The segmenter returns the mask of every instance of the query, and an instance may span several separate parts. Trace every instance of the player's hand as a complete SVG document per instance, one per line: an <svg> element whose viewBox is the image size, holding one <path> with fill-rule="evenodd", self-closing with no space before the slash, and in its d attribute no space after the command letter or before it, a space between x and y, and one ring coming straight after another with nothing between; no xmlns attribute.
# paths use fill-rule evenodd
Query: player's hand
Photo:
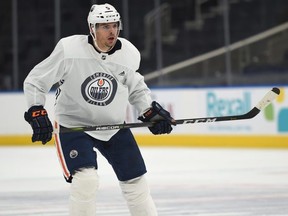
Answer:
<svg viewBox="0 0 288 216"><path fill-rule="evenodd" d="M24 117L26 121L30 124L33 130L32 141L33 142L38 141L42 141L42 144L45 144L51 140L52 136L53 128L51 122L48 117L47 111L42 107L44 106L32 106L28 111L24 113Z"/></svg>
<svg viewBox="0 0 288 216"><path fill-rule="evenodd" d="M141 116L137 119L145 122L152 122L154 123L153 126L149 127L149 129L154 135L161 134L169 134L172 130L172 126L170 125L176 125L176 124L175 120L171 117L170 113L166 110L158 103L155 101L153 101L150 109L147 111Z"/></svg>

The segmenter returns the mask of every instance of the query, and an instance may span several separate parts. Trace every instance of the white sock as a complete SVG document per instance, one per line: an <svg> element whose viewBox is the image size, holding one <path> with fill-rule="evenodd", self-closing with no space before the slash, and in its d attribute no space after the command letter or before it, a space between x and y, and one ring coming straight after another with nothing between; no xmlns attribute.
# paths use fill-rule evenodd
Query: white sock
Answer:
<svg viewBox="0 0 288 216"><path fill-rule="evenodd" d="M70 190L70 195L69 210L70 216L95 216L96 214L96 193L99 186L99 181L97 173L97 170L94 168L84 168L79 171L76 172L73 176L73 177Z"/></svg>
<svg viewBox="0 0 288 216"><path fill-rule="evenodd" d="M122 181L120 182L120 186L122 190L123 195L127 202L128 207L132 216L158 216L157 211L153 200L151 196L150 191L145 177L144 175L137 178L126 181Z"/></svg>

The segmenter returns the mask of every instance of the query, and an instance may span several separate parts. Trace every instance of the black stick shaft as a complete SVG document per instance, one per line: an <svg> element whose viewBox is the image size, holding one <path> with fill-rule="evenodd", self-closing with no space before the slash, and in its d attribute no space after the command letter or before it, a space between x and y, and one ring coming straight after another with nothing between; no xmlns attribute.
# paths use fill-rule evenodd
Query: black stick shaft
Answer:
<svg viewBox="0 0 288 216"><path fill-rule="evenodd" d="M257 114L273 101L280 93L280 90L275 87L267 93L258 103L255 107L245 114L241 115L228 116L212 117L194 118L182 119L174 120L176 121L176 125L185 124L192 124L205 123L225 121L243 120L248 119L254 118ZM132 123L116 124L106 125L92 126L84 127L66 128L62 128L60 129L60 133L80 132L89 131L93 131L116 130L129 128L133 128L148 127L153 126L153 122L140 122L138 123Z"/></svg>

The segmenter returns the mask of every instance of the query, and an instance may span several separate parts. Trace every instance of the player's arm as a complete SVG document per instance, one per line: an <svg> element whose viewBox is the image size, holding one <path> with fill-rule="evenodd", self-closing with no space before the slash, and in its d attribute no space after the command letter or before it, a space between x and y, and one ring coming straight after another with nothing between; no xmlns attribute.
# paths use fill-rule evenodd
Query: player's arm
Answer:
<svg viewBox="0 0 288 216"><path fill-rule="evenodd" d="M152 122L154 123L152 127L149 127L149 129L154 135L161 134L169 134L172 130L172 125L176 125L175 120L171 117L170 113L161 106L158 102L154 101L152 102L149 89L145 83L142 75L135 71L132 84L129 89L130 91L129 102L134 105L140 114L140 117L137 119L146 122Z"/></svg>
<svg viewBox="0 0 288 216"><path fill-rule="evenodd" d="M172 130L172 125L176 125L175 120L171 116L169 112L163 108L160 104L155 101L152 102L151 96L151 92L144 81L144 77L139 73L137 71L139 67L140 63L140 59L141 59L139 51L134 47L132 50L134 55L130 55L131 61L133 64L130 65L131 69L126 75L126 83L124 83L128 86L129 94L129 101L136 109L140 115L138 119L144 122L152 122L154 123L152 127L149 127L149 130L154 134L169 134Z"/></svg>
<svg viewBox="0 0 288 216"><path fill-rule="evenodd" d="M24 119L31 125L33 132L32 138L32 142L40 141L44 144L50 141L52 137L53 128L47 112L44 107L47 94L53 85L55 83L60 80L64 73L63 66L63 49L61 43L59 42L49 57L44 60L34 67L30 72L26 78L23 85L24 93L28 107L28 111L24 113Z"/></svg>
<svg viewBox="0 0 288 216"><path fill-rule="evenodd" d="M29 107L34 104L45 103L45 96L49 91L53 85L59 81L64 75L64 51L61 39L56 46L51 54L45 59L34 67L29 73L25 79L23 85L24 93Z"/></svg>

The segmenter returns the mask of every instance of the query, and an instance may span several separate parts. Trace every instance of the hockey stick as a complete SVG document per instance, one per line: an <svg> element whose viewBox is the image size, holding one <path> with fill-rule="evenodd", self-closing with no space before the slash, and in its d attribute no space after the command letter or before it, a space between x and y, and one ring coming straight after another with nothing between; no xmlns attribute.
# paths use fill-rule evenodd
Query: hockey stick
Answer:
<svg viewBox="0 0 288 216"><path fill-rule="evenodd" d="M213 122L228 121L241 120L254 118L257 114L267 106L280 94L280 90L275 87L267 93L258 103L257 105L248 112L246 114L230 116L210 117L197 118L181 119L175 120L177 125L183 124L187 124L206 123ZM153 126L153 122L140 122L138 123L132 123L116 124L106 125L92 126L84 127L66 128L62 128L60 129L60 133L78 132L91 131L102 131L107 130L122 129L131 128L148 127Z"/></svg>

